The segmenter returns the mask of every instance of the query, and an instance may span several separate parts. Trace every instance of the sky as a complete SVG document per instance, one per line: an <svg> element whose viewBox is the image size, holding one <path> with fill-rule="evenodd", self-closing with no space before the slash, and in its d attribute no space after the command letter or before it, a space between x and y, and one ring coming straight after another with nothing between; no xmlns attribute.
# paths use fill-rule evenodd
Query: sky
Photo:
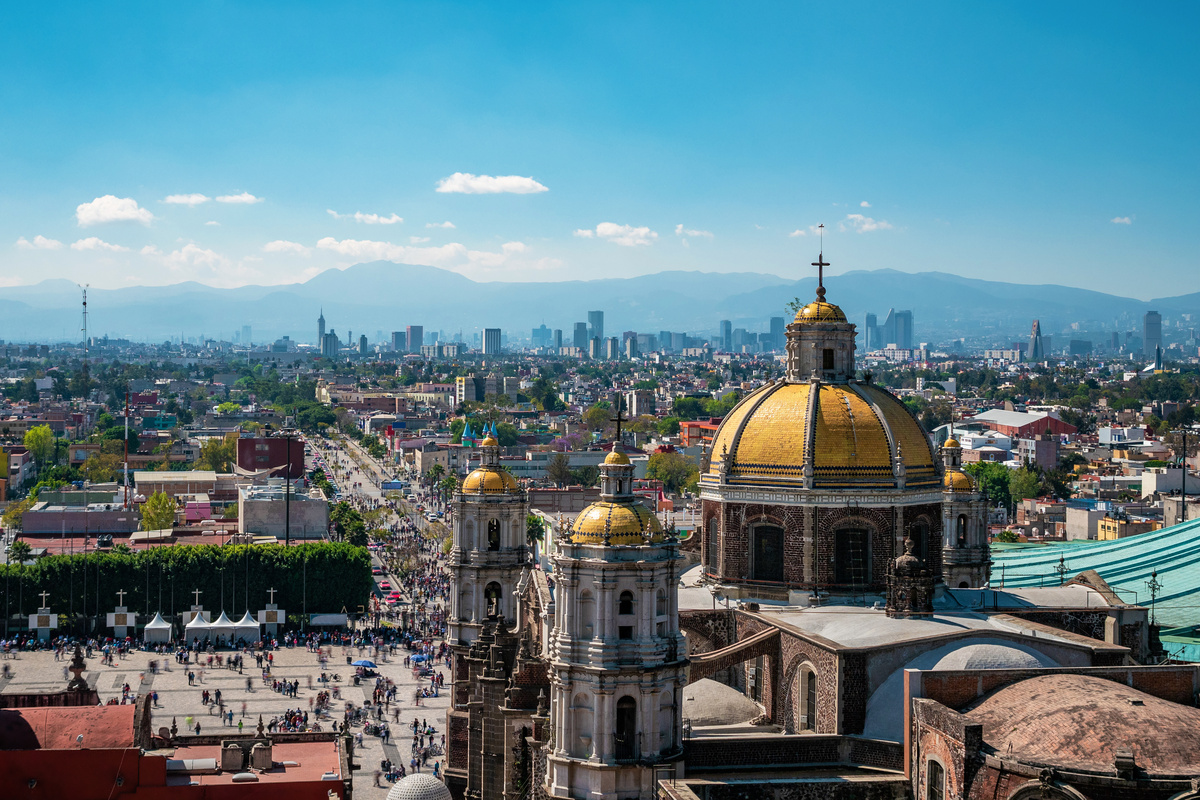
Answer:
<svg viewBox="0 0 1200 800"><path fill-rule="evenodd" d="M444 267L481 281L557 280L638 275L665 270L754 271L795 278L811 276L822 223L830 274L862 269L934 270L987 279L1086 287L1144 299L1200 291L1200 136L1199 6L1194 4L1036 3L302 3L8 4L0 35L0 287L60 278L107 288L196 281L216 286L293 283L329 269L377 259Z"/></svg>

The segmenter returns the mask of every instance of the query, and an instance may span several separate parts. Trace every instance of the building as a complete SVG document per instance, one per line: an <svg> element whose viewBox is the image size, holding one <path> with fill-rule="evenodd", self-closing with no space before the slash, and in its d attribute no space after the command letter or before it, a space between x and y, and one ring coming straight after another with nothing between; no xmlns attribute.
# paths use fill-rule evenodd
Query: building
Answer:
<svg viewBox="0 0 1200 800"><path fill-rule="evenodd" d="M252 330L250 325L243 325L241 328L241 344L248 346L252 345Z"/></svg>
<svg viewBox="0 0 1200 800"><path fill-rule="evenodd" d="M398 353L407 351L407 335L405 331L393 331L391 335L391 346L393 351Z"/></svg>
<svg viewBox="0 0 1200 800"><path fill-rule="evenodd" d="M554 329L553 333L552 346L553 350L557 353L563 347L563 331L560 329Z"/></svg>
<svg viewBox="0 0 1200 800"><path fill-rule="evenodd" d="M298 436L290 439L283 437L259 438L241 438L237 439L236 462L238 469L246 473L253 473L269 470L277 477L296 480L303 477L305 473L304 442Z"/></svg>
<svg viewBox="0 0 1200 800"><path fill-rule="evenodd" d="M1017 453L1019 459L1024 463L1034 464L1044 471L1057 470L1059 458L1059 437L1053 434L1041 433L1028 438L1019 438Z"/></svg>
<svg viewBox="0 0 1200 800"><path fill-rule="evenodd" d="M323 309L322 307L318 321L318 330L317 345L323 350L325 341L326 325L325 319L323 315Z"/></svg>
<svg viewBox="0 0 1200 800"><path fill-rule="evenodd" d="M720 332L719 336L720 338L719 349L723 352L729 353L733 351L732 324L730 320L721 320L719 324Z"/></svg>
<svg viewBox="0 0 1200 800"><path fill-rule="evenodd" d="M1057 417L1054 413L1042 412L1021 412L998 409L990 409L964 421L974 424L978 424L1014 439L1029 438L1048 432L1057 435L1068 435L1076 433L1076 428Z"/></svg>
<svg viewBox="0 0 1200 800"><path fill-rule="evenodd" d="M588 334L588 327L586 322L578 322L574 324L573 339L573 346L584 353L588 353L590 338Z"/></svg>
<svg viewBox="0 0 1200 800"><path fill-rule="evenodd" d="M358 354L364 357L368 355L368 340L366 335L360 335L358 346Z"/></svg>
<svg viewBox="0 0 1200 800"><path fill-rule="evenodd" d="M865 314L863 335L864 341L864 350L868 352L880 349L888 343L879 341L879 334L876 314L870 313Z"/></svg>
<svg viewBox="0 0 1200 800"><path fill-rule="evenodd" d="M1040 329L1040 320L1034 320L1028 345L1025 351L1025 356L1027 361L1034 362L1042 360L1047 356L1047 351L1044 345Z"/></svg>
<svg viewBox="0 0 1200 800"><path fill-rule="evenodd" d="M600 360L603 356L603 344L601 339L597 337L594 337L589 340L588 357L594 360Z"/></svg>
<svg viewBox="0 0 1200 800"><path fill-rule="evenodd" d="M313 488L307 492L288 489L283 481L273 480L270 484L261 486L245 486L240 488L238 500L238 521L241 532L249 534L272 536L280 540L291 539L323 539L329 535L329 503L319 489Z"/></svg>
<svg viewBox="0 0 1200 800"><path fill-rule="evenodd" d="M604 341L605 348L604 351L604 358L611 360L619 360L621 356L620 340L615 337L610 337Z"/></svg>
<svg viewBox="0 0 1200 800"><path fill-rule="evenodd" d="M483 344L482 351L484 355L499 355L501 351L501 329L497 328L485 328L483 332Z"/></svg>
<svg viewBox="0 0 1200 800"><path fill-rule="evenodd" d="M421 347L424 343L424 337L423 326L417 325L410 325L406 327L406 338L407 352L414 353L419 353Z"/></svg>
<svg viewBox="0 0 1200 800"><path fill-rule="evenodd" d="M1143 323L1142 352L1145 357L1154 357L1163 351L1162 326L1162 317L1159 312L1152 310L1145 313Z"/></svg>
<svg viewBox="0 0 1200 800"><path fill-rule="evenodd" d="M588 334L590 338L595 338L604 339L604 311L588 311Z"/></svg>
<svg viewBox="0 0 1200 800"><path fill-rule="evenodd" d="M785 324L786 320L782 317L771 317L769 321L770 331L770 338L769 349L774 350L783 350L786 341Z"/></svg>

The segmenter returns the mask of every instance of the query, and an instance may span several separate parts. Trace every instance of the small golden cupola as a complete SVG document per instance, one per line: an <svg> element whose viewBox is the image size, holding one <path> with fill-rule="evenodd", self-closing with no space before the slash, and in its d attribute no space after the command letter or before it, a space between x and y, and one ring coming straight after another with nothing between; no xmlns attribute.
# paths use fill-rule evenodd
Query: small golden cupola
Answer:
<svg viewBox="0 0 1200 800"><path fill-rule="evenodd" d="M496 494L520 491L520 485L513 475L499 465L499 444L494 436L488 435L480 444L480 466L473 471L463 480L460 491L466 494Z"/></svg>
<svg viewBox="0 0 1200 800"><path fill-rule="evenodd" d="M618 441L613 443L611 451L600 465L600 499L583 510L570 526L570 539L577 544L622 545L638 545L647 541L660 542L663 538L663 529L655 514L643 504L640 498L633 493L633 481L634 467Z"/></svg>
<svg viewBox="0 0 1200 800"><path fill-rule="evenodd" d="M962 450L961 445L957 439L952 436L942 445L942 451L944 470L943 486L945 490L952 492L975 492L974 480L961 469Z"/></svg>
<svg viewBox="0 0 1200 800"><path fill-rule="evenodd" d="M826 290L823 284L823 268L830 264L823 261L823 250L814 264L818 268L818 283L815 300L798 310L792 323L787 326L787 381L792 382L803 382L816 379L826 383L845 384L855 376L855 327L838 306L825 301Z"/></svg>

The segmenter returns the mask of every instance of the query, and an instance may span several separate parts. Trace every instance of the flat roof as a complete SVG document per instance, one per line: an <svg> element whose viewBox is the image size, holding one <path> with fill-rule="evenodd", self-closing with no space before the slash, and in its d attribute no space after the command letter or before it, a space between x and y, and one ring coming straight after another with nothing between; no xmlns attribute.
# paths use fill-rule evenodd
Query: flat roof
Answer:
<svg viewBox="0 0 1200 800"><path fill-rule="evenodd" d="M260 783L273 783L282 784L296 782L320 781L327 773L331 773L341 780L338 749L335 741L272 743L272 759L276 766L266 771L253 771ZM220 785L233 783L234 772L204 773L170 772L167 776L168 786L196 784L203 785ZM184 761L196 761L202 759L214 759L220 764L221 748L217 745L201 745L176 748L173 758Z"/></svg>

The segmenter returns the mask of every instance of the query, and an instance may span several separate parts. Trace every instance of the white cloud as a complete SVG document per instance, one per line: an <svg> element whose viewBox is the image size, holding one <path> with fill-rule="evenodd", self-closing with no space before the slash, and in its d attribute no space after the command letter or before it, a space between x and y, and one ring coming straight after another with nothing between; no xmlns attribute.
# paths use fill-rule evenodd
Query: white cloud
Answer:
<svg viewBox="0 0 1200 800"><path fill-rule="evenodd" d="M33 250L57 250L63 248L63 242L48 238L41 235L36 235L31 242L24 237L20 237L15 244L19 248Z"/></svg>
<svg viewBox="0 0 1200 800"><path fill-rule="evenodd" d="M409 240L411 244L419 244L424 243L430 241L430 237L410 236Z"/></svg>
<svg viewBox="0 0 1200 800"><path fill-rule="evenodd" d="M140 250L140 254L144 256L158 256L162 254L160 249L153 245L146 245Z"/></svg>
<svg viewBox="0 0 1200 800"><path fill-rule="evenodd" d="M486 272L493 269L517 267L541 270L561 266L561 262L556 259L538 259L530 260L522 257L529 249L524 243L516 241L502 244L499 251L472 250L460 243L423 247L396 244L384 241L358 240L349 239L337 240L332 237L325 237L317 242L317 248L360 260L385 260L403 263L455 269L464 272Z"/></svg>
<svg viewBox="0 0 1200 800"><path fill-rule="evenodd" d="M220 226L219 222L214 220L210 220L203 223L207 226Z"/></svg>
<svg viewBox="0 0 1200 800"><path fill-rule="evenodd" d="M378 224L387 225L403 223L403 218L394 213L387 217L372 213L355 212L354 214L341 214L331 209L327 209L327 213L337 219L353 219L357 222L367 224Z"/></svg>
<svg viewBox="0 0 1200 800"><path fill-rule="evenodd" d="M594 236L621 246L629 246L650 245L659 236L656 232L644 226L638 227L607 222L602 222L595 227ZM585 238L591 238L594 231L578 230L573 234Z"/></svg>
<svg viewBox="0 0 1200 800"><path fill-rule="evenodd" d="M888 230L894 228L891 224L883 220L876 220L861 214L848 214L845 220L838 224L841 231L852 230L861 233L882 230Z"/></svg>
<svg viewBox="0 0 1200 800"><path fill-rule="evenodd" d="M267 243L262 248L263 252L274 253L292 253L304 256L311 255L311 249L308 247L299 243L283 240L276 240Z"/></svg>
<svg viewBox="0 0 1200 800"><path fill-rule="evenodd" d="M130 221L148 224L154 219L154 215L146 209L140 207L133 198L119 198L112 195L105 195L77 206L76 213L77 222L82 227L112 222Z"/></svg>
<svg viewBox="0 0 1200 800"><path fill-rule="evenodd" d="M177 194L167 196L162 202L169 204L182 205L193 207L208 202L211 198L203 194L197 193L191 193L189 194Z"/></svg>
<svg viewBox="0 0 1200 800"><path fill-rule="evenodd" d="M166 265L175 271L188 267L197 267L201 266L216 267L229 265L228 259L212 250L202 248L192 243L188 243L181 249L174 251L165 258Z"/></svg>
<svg viewBox="0 0 1200 800"><path fill-rule="evenodd" d="M860 207L865 208L870 208L871 204L867 201L866 202L865 200L860 203Z"/></svg>
<svg viewBox="0 0 1200 800"><path fill-rule="evenodd" d="M426 223L425 226L428 229L436 228L453 229L456 227L451 221L445 221L440 223Z"/></svg>
<svg viewBox="0 0 1200 800"><path fill-rule="evenodd" d="M70 245L71 249L79 251L94 250L99 250L113 252L127 252L129 248L122 246L109 243L102 240L97 237L88 237L79 240Z"/></svg>
<svg viewBox="0 0 1200 800"><path fill-rule="evenodd" d="M486 194L499 193L508 193L525 194L545 192L548 188L532 178L512 175L500 176L476 175L469 173L457 172L438 181L436 192L443 193Z"/></svg>
<svg viewBox="0 0 1200 800"><path fill-rule="evenodd" d="M806 236L806 232L801 229L797 229L788 234L789 238L794 238Z"/></svg>
<svg viewBox="0 0 1200 800"><path fill-rule="evenodd" d="M1124 217L1116 217L1111 219L1111 223L1127 225L1132 225L1132 219L1129 215Z"/></svg>
<svg viewBox="0 0 1200 800"><path fill-rule="evenodd" d="M576 229L573 233L574 236L581 238L592 238L595 236L595 232L590 229Z"/></svg>
<svg viewBox="0 0 1200 800"><path fill-rule="evenodd" d="M243 192L235 195L222 195L215 198L217 202L229 204L254 204L262 202L265 198L257 197L247 192Z"/></svg>
<svg viewBox="0 0 1200 800"><path fill-rule="evenodd" d="M683 224L678 224L675 229L676 236L695 238L706 238L710 239L714 238L714 234L709 231L693 229L686 229Z"/></svg>

